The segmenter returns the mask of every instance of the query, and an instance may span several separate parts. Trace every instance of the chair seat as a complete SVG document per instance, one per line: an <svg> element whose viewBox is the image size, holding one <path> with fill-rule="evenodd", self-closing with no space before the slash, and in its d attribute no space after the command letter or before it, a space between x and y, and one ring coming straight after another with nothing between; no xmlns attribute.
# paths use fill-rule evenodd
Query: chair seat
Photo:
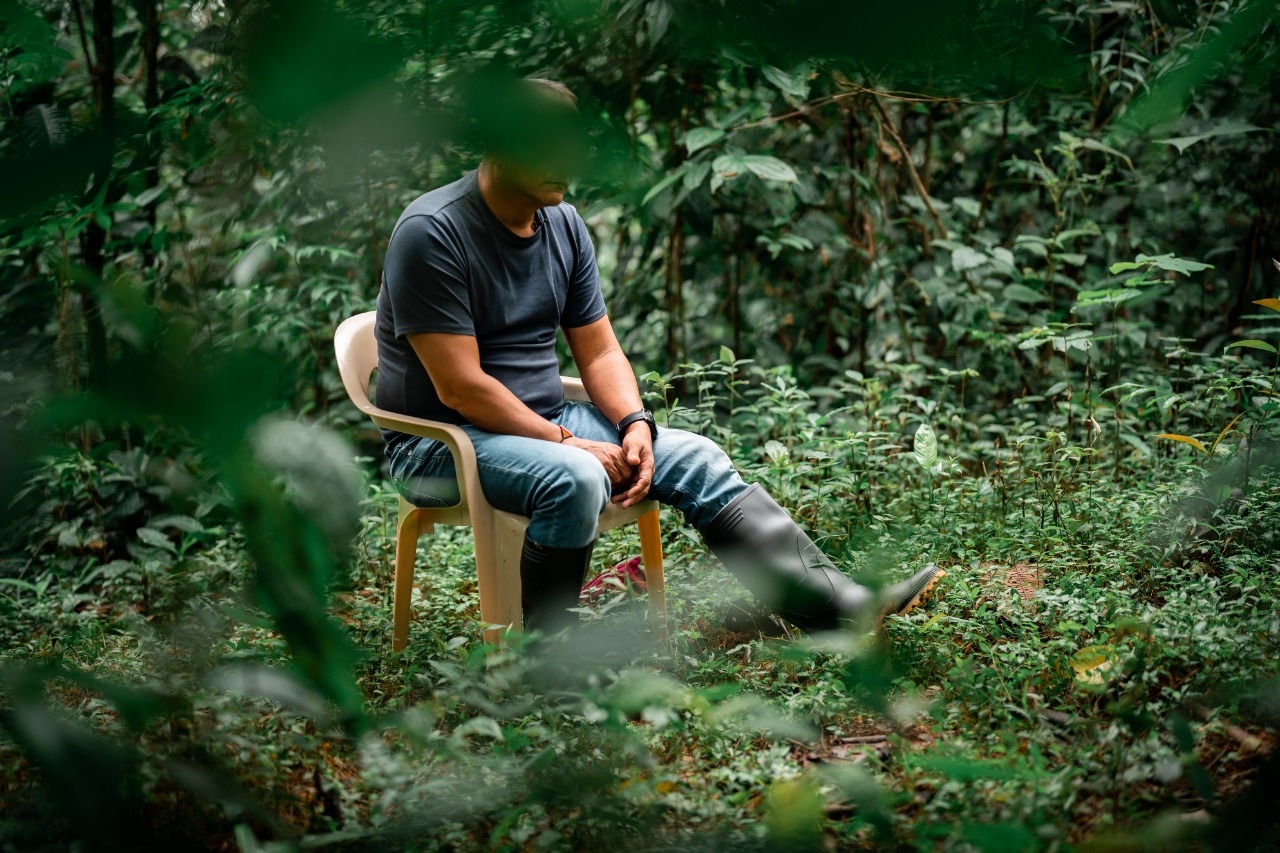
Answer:
<svg viewBox="0 0 1280 853"><path fill-rule="evenodd" d="M646 500L628 508L624 508L620 505L611 503L599 517L598 529L601 533L636 521L642 516L658 508L657 501ZM414 509L424 510L428 516L430 524L439 524L447 526L471 526L471 518L469 508L464 504L441 508L427 507L418 507L400 495L400 511L401 515ZM528 518L515 513L494 509L494 514L503 517L515 525L528 526Z"/></svg>

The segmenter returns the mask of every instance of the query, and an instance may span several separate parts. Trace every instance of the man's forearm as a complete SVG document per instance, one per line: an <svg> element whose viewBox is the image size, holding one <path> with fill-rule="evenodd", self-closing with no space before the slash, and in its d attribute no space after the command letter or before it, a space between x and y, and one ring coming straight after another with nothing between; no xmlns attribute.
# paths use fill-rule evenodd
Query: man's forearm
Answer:
<svg viewBox="0 0 1280 853"><path fill-rule="evenodd" d="M476 427L488 432L529 437L559 442L561 436L559 429L556 425L534 412L499 381L489 376L485 375L469 386L451 406Z"/></svg>
<svg viewBox="0 0 1280 853"><path fill-rule="evenodd" d="M624 417L642 408L638 387L631 364L621 349L615 347L586 364L580 365L581 379L590 399L607 419L615 424Z"/></svg>

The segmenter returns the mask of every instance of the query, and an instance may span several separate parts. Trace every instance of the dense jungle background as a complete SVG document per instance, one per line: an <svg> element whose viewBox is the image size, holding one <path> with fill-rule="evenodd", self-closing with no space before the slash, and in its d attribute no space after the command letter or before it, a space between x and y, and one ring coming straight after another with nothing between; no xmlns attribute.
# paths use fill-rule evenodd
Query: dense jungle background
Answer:
<svg viewBox="0 0 1280 853"><path fill-rule="evenodd" d="M1280 263L1280 97L1275 0L923 0L898 4L804 0L542 0L498 3L308 0L0 0L0 849L816 850L1270 849L1276 832L1280 529ZM474 122L503 80L548 76L573 88L592 138L590 167L568 195L592 229L610 315L660 421L707 433L798 517L845 570L876 585L935 561L949 572L935 601L869 636L810 637L729 604L742 594L675 512L663 512L671 638L660 641L625 588L599 598L584 613L585 636L548 654L483 644L469 530L440 527L420 543L408 650L390 651L390 583L396 507L376 431L346 398L334 362L334 327L373 306L389 231L406 203L477 165ZM634 528L609 532L595 553L601 569L639 553Z"/></svg>

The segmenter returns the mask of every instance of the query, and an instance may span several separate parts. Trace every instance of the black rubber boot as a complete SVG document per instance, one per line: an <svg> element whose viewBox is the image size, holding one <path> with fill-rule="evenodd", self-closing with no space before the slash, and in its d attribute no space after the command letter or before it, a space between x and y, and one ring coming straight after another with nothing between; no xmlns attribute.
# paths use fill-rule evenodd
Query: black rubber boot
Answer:
<svg viewBox="0 0 1280 853"><path fill-rule="evenodd" d="M752 485L724 508L701 534L710 548L760 602L804 631L830 630L843 626L869 630L876 627L883 615L907 612L926 597L945 572L934 566L926 567L910 579L881 591L879 595L846 577L791 518L759 485Z"/></svg>
<svg viewBox="0 0 1280 853"><path fill-rule="evenodd" d="M578 615L567 611L579 606L579 598L595 545L594 541L583 547L566 549L543 545L532 540L526 534L521 555L521 599L525 632L536 630L549 634L578 623Z"/></svg>

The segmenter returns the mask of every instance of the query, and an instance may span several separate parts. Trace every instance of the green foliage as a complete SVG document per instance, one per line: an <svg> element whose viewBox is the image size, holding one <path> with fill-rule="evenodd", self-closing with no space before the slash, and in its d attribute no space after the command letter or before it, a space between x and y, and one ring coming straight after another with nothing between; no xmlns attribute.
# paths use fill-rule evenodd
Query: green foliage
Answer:
<svg viewBox="0 0 1280 853"><path fill-rule="evenodd" d="M1275 702L1242 699L1276 672L1277 375L1274 274L1260 249L1276 224L1274 3L861 4L513 3L52 3L0 1L0 501L8 513L0 557L0 781L6 846L302 848L325 845L466 849L1057 848L1090 839L1164 847L1197 841L1188 821L1151 819L1167 808L1211 809L1205 843L1242 846L1264 834ZM845 637L779 643L723 627L726 585L687 526L665 517L675 643L654 647L622 595L597 610L582 641L547 654L482 648L466 534L438 532L427 544L410 653L386 652L394 493L362 484L379 438L347 403L331 361L332 328L373 304L389 229L408 200L473 166L498 87L531 72L557 77L577 90L595 167L571 195L593 230L613 322L663 422L713 436L853 573L876 586L931 558L949 571L940 602L887 626L889 644ZM601 543L601 559L627 558L636 544L619 531ZM1033 578L1025 600L1005 582L1016 569Z"/></svg>

